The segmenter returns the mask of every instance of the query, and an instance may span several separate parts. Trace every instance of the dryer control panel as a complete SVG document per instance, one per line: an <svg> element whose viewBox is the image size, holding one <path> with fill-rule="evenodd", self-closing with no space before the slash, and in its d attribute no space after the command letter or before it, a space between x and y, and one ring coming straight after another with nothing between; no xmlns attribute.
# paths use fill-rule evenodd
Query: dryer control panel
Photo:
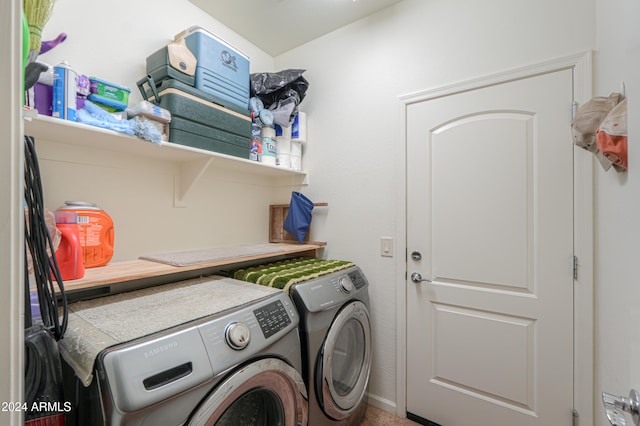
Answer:
<svg viewBox="0 0 640 426"><path fill-rule="evenodd" d="M290 291L297 303L303 303L307 312L320 312L341 305L350 300L359 299L367 294L368 282L359 267L355 266L348 269L330 274L311 280L293 285Z"/></svg>
<svg viewBox="0 0 640 426"><path fill-rule="evenodd" d="M351 293L354 289L354 285L349 275L345 275L338 278L336 283L333 285L337 284L337 288L344 293L347 294Z"/></svg>

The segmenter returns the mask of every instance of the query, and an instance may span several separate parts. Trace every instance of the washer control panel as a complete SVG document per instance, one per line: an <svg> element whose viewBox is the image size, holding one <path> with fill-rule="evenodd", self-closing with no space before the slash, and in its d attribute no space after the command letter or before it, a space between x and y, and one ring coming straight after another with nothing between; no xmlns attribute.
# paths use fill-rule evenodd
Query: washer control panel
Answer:
<svg viewBox="0 0 640 426"><path fill-rule="evenodd" d="M268 338L279 331L285 328L291 323L291 319L284 305L281 300L273 302L254 310L253 312L259 324L265 338Z"/></svg>
<svg viewBox="0 0 640 426"><path fill-rule="evenodd" d="M227 314L223 314L197 327L200 333L215 375L233 366L244 362L296 328L299 322L299 317L293 303L286 293L280 291L260 301L252 303Z"/></svg>

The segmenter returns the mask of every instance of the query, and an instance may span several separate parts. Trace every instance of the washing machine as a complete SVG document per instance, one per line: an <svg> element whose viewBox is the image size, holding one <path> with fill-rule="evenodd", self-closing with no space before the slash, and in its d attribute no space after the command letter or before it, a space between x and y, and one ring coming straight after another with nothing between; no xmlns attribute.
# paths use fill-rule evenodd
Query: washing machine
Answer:
<svg viewBox="0 0 640 426"><path fill-rule="evenodd" d="M243 268L232 272L234 278L268 287L279 288L288 293L295 305L300 317L300 333L302 344L302 370L309 397L309 426L340 425L357 425L361 423L367 406L366 395L372 360L372 349L368 282L362 270L352 262L311 258L298 258Z"/></svg>
<svg viewBox="0 0 640 426"><path fill-rule="evenodd" d="M262 425L305 426L308 419L307 393L301 373L301 347L298 329L299 316L290 298L281 291L224 277L205 277L71 304L67 333L59 347L65 363L65 387L71 390L72 408L68 414L68 425Z"/></svg>
<svg viewBox="0 0 640 426"><path fill-rule="evenodd" d="M303 373L309 396L309 425L358 425L363 419L367 404L366 394L372 361L372 350L368 287L368 281L359 267L355 265L346 269L316 278L294 284L289 287L289 293L300 315L300 330L303 349Z"/></svg>

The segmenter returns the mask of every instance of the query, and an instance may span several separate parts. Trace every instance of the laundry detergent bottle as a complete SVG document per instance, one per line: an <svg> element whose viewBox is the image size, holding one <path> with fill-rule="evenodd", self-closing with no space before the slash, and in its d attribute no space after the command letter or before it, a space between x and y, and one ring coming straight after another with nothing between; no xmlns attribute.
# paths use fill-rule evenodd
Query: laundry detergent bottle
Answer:
<svg viewBox="0 0 640 426"><path fill-rule="evenodd" d="M57 209L58 212L63 211L75 212L77 215L77 224L80 234L80 243L82 248L84 264L84 268L92 268L106 265L111 259L114 253L114 225L110 216L103 210L94 203L79 201L66 201L64 206Z"/></svg>
<svg viewBox="0 0 640 426"><path fill-rule="evenodd" d="M82 247L80 241L80 231L77 222L77 213L68 211L55 211L56 227L61 231L61 240L55 254L59 269L63 281L79 279L84 277L85 271Z"/></svg>

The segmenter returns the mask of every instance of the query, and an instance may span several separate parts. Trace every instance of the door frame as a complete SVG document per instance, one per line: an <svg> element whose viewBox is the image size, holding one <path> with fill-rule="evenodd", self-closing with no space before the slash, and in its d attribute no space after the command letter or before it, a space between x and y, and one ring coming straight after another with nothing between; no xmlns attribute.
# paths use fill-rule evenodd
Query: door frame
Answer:
<svg viewBox="0 0 640 426"><path fill-rule="evenodd" d="M407 151L406 112L408 105L415 103L550 72L571 69L573 74L574 105L567 105L567 125L571 124L571 111L592 97L592 51L587 51L519 68L453 84L399 96L400 106L401 138L402 142L397 157L399 176L399 200L397 212L398 235L398 247L405 247L405 256L396 256L396 414L402 417L406 417L407 391L407 363L406 358L407 336L407 231ZM594 424L594 408L596 404L594 394L594 357L593 252L593 156L585 150L574 147L574 254L578 259L577 278L574 282L574 410L579 414L581 426L590 426Z"/></svg>
<svg viewBox="0 0 640 426"><path fill-rule="evenodd" d="M0 151L0 162L2 166L0 185L1 212L0 217L0 251L3 255L0 261L0 276L3 282L12 285L3 285L0 291L0 337L3 342L0 359L0 401L24 401L24 395L24 277L24 211L23 207L24 191L23 119L21 105L22 93L21 89L22 63L22 2L18 0L10 0L0 4L0 37L4 40L0 49L0 62L7 64L8 76L0 85L0 102L3 111L9 112L0 116L0 131L2 135ZM4 424L23 424L25 414L20 410L0 412L0 421Z"/></svg>

